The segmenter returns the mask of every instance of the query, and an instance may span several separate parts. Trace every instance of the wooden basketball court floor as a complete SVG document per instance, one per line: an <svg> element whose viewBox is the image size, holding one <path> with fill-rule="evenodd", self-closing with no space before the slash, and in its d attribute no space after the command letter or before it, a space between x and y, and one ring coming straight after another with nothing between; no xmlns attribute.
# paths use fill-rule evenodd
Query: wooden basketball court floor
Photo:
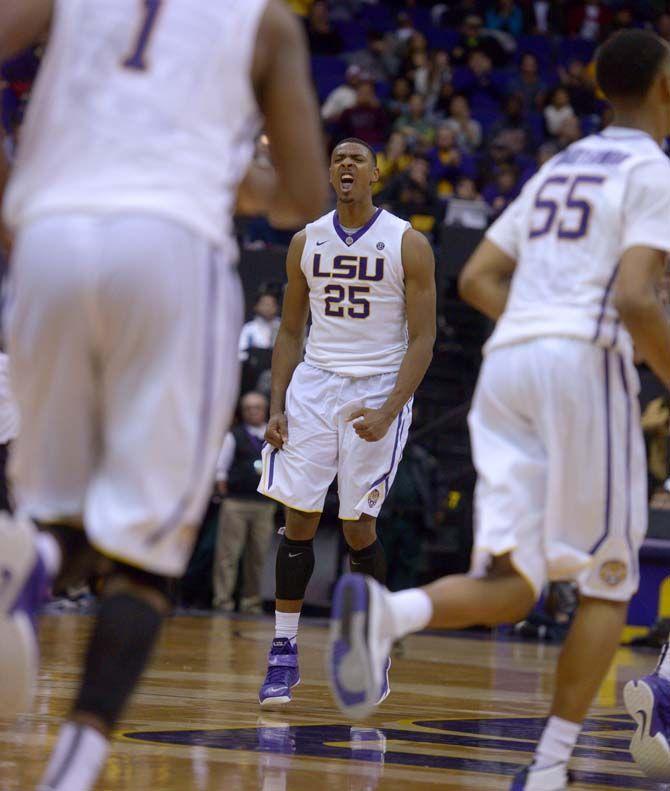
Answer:
<svg viewBox="0 0 670 791"><path fill-rule="evenodd" d="M178 616L168 621L154 662L116 734L111 759L97 789L103 791L360 791L507 789L515 766L527 763L540 732L550 697L552 669L557 647L468 636L417 635L405 641L403 656L392 660L391 695L369 721L349 723L332 704L324 673L325 623L303 620L300 643L302 680L289 707L273 712L259 709L256 696L273 627L271 619ZM44 615L41 626L42 662L34 710L14 724L0 722L0 791L29 791L33 790L77 684L77 673L91 619L81 615ZM626 748L633 728L621 705L621 689L628 679L649 671L656 659L655 652L621 649L615 667L604 684L576 751L577 789L658 789L663 787L644 779L631 761Z"/></svg>

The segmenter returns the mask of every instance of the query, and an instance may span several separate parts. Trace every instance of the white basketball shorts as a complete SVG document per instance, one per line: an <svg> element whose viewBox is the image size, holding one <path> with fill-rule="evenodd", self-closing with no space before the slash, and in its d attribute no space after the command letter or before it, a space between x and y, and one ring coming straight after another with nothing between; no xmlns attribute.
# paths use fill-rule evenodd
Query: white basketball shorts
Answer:
<svg viewBox="0 0 670 791"><path fill-rule="evenodd" d="M494 350L485 358L469 419L474 460L478 475L475 509L475 538L472 574L484 575L492 557L510 553L514 565L539 594L548 580L576 580L583 595L626 602L637 589L639 578L638 554L647 527L646 466L637 395L640 385L634 366L617 352L568 338L543 338Z"/></svg>
<svg viewBox="0 0 670 791"><path fill-rule="evenodd" d="M361 407L380 408L396 384L397 374L392 373L360 378L349 378L302 363L295 371L287 392L286 413L288 424L288 441L280 451L267 445L262 449L263 471L258 491L296 510L317 513L322 512L328 488L337 474L338 479L339 517L344 520L356 520L363 514L377 516L394 480L406 441L411 421L412 399L405 405L384 438L376 442L369 442L358 437L347 417Z"/></svg>
<svg viewBox="0 0 670 791"><path fill-rule="evenodd" d="M90 541L101 553L158 574L178 576L184 572L212 486L217 454L232 415L238 391L237 344L244 305L232 251L225 253L183 226L148 214L80 215L51 215L27 225L18 234L12 258L6 321L11 377L23 424L12 449L11 472L18 510L44 522L82 518Z"/></svg>

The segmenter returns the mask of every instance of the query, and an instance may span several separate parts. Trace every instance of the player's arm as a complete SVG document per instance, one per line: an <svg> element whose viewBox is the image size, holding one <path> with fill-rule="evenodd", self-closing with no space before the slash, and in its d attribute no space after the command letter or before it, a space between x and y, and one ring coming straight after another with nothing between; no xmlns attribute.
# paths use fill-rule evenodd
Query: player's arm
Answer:
<svg viewBox="0 0 670 791"><path fill-rule="evenodd" d="M284 295L281 323L272 354L270 415L265 437L268 442L276 448L281 448L288 438L288 428L285 412L286 393L294 370L302 360L305 330L309 309L309 289L300 265L307 235L304 230L294 235L289 247L286 264L288 282Z"/></svg>
<svg viewBox="0 0 670 791"><path fill-rule="evenodd" d="M652 369L666 387L670 388L670 326L657 290L665 267L666 252L643 246L635 246L626 250L621 259L615 287L614 303L621 319L631 335L638 354Z"/></svg>
<svg viewBox="0 0 670 791"><path fill-rule="evenodd" d="M0 62L6 60L39 40L49 27L53 9L53 0L3 0L0 4Z"/></svg>
<svg viewBox="0 0 670 791"><path fill-rule="evenodd" d="M516 261L490 240L485 238L478 246L459 276L458 285L459 293L462 299L493 320L497 320L504 312L507 302L511 281L516 265Z"/></svg>
<svg viewBox="0 0 670 791"><path fill-rule="evenodd" d="M270 0L261 20L254 57L252 74L258 102L265 119L273 170L253 164L244 185L242 198L248 203L268 214L274 226L293 228L303 225L324 212L328 194L327 168L318 107L310 75L305 35L298 21L281 0Z"/></svg>
<svg viewBox="0 0 670 791"><path fill-rule="evenodd" d="M402 236L402 259L405 281L406 308L409 342L400 368L395 386L382 407L378 409L359 409L349 416L349 420L354 420L353 426L359 437L368 441L378 441L385 436L396 417L414 393L421 382L431 362L436 333L436 296L434 255L431 246L421 233L411 229Z"/></svg>

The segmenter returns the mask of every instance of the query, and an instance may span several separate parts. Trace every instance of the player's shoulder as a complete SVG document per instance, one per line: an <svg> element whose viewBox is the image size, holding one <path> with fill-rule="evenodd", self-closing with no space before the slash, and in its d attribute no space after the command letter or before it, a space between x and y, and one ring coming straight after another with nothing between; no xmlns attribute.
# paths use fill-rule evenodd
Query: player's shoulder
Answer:
<svg viewBox="0 0 670 791"><path fill-rule="evenodd" d="M402 233L410 229L411 229L411 224L406 220L385 209L380 209L379 218L382 222L398 228Z"/></svg>
<svg viewBox="0 0 670 791"><path fill-rule="evenodd" d="M333 219L334 221L335 210L331 210L325 214L309 223L305 227L302 232L307 238L315 232L323 233L324 232L335 232Z"/></svg>

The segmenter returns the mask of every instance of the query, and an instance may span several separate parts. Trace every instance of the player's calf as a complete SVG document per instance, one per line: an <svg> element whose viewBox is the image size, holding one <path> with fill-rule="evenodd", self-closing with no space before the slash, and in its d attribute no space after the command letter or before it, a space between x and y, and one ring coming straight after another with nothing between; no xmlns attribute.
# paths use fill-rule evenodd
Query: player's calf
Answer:
<svg viewBox="0 0 670 791"><path fill-rule="evenodd" d="M159 634L163 618L168 611L167 582L164 578L120 564L115 574L109 579L87 652L83 680L69 720L63 726L40 787L40 791L90 791L104 765L108 750L108 736L118 719L148 662Z"/></svg>

